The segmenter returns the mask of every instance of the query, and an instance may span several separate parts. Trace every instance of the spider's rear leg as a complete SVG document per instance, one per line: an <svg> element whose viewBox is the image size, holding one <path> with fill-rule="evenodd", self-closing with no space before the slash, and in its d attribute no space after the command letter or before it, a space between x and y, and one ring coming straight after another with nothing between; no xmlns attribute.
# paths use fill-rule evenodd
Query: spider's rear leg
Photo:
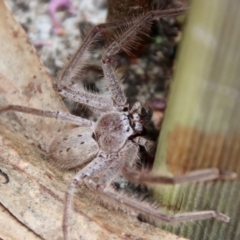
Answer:
<svg viewBox="0 0 240 240"><path fill-rule="evenodd" d="M77 185L82 184L86 184L90 189L91 187L88 183L88 179L90 179L100 174L112 163L111 159L100 157L102 156L98 156L84 168L79 171L72 179L69 185L68 186L65 197L64 213L63 218L63 231L64 239L66 240L70 240L69 227L70 226L69 222L71 214L72 205L74 193L74 191Z"/></svg>
<svg viewBox="0 0 240 240"><path fill-rule="evenodd" d="M1 108L0 109L0 113L10 111L20 112L34 115L44 117L53 118L61 120L71 122L69 123L75 124L79 126L88 127L92 127L94 126L94 122L68 113L56 111L47 111L33 108L16 105L8 105L8 106Z"/></svg>
<svg viewBox="0 0 240 240"><path fill-rule="evenodd" d="M120 194L116 192L111 188L102 186L101 187L95 182L90 179L88 181L88 186L102 196L103 199L108 200L108 202L115 206L115 208L120 207L120 210L124 208L129 210L130 212L135 211L136 215L141 214L148 218L162 221L167 223L171 223L187 221L200 220L215 218L221 221L225 222L229 222L230 218L224 214L213 210L198 211L192 212L183 213L174 215L169 215L165 214L156 207L156 205L130 196L122 193Z"/></svg>

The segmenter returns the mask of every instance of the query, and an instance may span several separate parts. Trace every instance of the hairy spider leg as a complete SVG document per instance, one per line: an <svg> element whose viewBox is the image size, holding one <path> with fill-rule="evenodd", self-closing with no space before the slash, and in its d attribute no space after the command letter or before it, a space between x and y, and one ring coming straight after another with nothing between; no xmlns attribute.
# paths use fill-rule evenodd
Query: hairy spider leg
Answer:
<svg viewBox="0 0 240 240"><path fill-rule="evenodd" d="M221 221L227 222L231 219L229 217L219 212L213 210L199 211L183 213L170 216L161 212L156 206L148 202L140 200L123 193L118 194L109 187L108 183L104 184L101 180L97 182L93 181L92 178L86 178L86 184L92 189L96 190L96 192L113 204L119 206L119 207L123 206L126 208L142 214L147 217L169 223L185 221L200 220L212 218L215 218ZM130 165L132 166L138 159L138 147L134 142L128 141L125 146L122 150L117 161L120 165L121 169L124 174L125 171L125 166ZM199 177L199 181L204 181L207 179ZM175 184L175 181L168 181L167 183ZM184 179L186 183L189 180L183 176L183 181ZM216 179L218 177L213 175L212 179ZM129 162L129 159L133 159ZM170 178L167 179L170 180Z"/></svg>
<svg viewBox="0 0 240 240"><path fill-rule="evenodd" d="M156 205L146 202L140 200L123 193L117 194L110 185L117 176L122 173L133 182L137 182L135 178L131 179L130 174L138 174L138 171L131 170L139 158L138 151L139 153L139 148L137 144L129 140L121 151L117 159L112 159L111 164L108 159L103 158L101 159L107 161L101 167L102 173L98 181L93 180L93 178L100 170L97 165L97 171L95 165L99 164L98 160L95 160L86 167L87 170L82 170L75 176L70 185L67 192L64 219L64 236L68 237L68 220L70 215L69 212L71 208L71 200L75 186L80 182L83 177L82 171L84 171L84 182L90 189L94 190L105 200L113 205L120 207L124 206L125 208L142 214L147 217L169 223L186 221L201 220L212 218L215 218L221 221L227 222L231 219L222 213L212 210L190 212L173 215L168 215L161 212ZM202 181L213 180L219 178L219 171L216 169L204 169L206 170L195 171L178 178L160 177L158 182L172 184L188 182L194 179L194 181ZM87 174L90 164L95 168L95 172L91 170L92 172ZM141 179L141 174L138 180ZM131 169L129 174L129 169Z"/></svg>
<svg viewBox="0 0 240 240"><path fill-rule="evenodd" d="M198 170L192 171L182 176L176 177L170 177L160 176L148 171L143 172L132 169L128 163L126 158L122 165L122 174L130 181L139 184L155 184L159 183L172 184L186 183L195 182L199 182L220 179L229 180L233 180L237 177L236 173L229 171L223 171L219 169L215 168L209 168ZM144 138L145 137L138 136L132 140L139 145L144 147L149 154L155 149L155 144L154 142Z"/></svg>
<svg viewBox="0 0 240 240"><path fill-rule="evenodd" d="M99 154L95 159L91 161L88 165L79 171L72 179L69 185L68 186L65 196L64 212L63 217L63 223L62 223L64 239L68 240L70 239L69 234L69 221L71 213L72 204L74 193L76 186L80 184L84 184L87 178L92 178L97 175L101 174L112 162L112 158L105 158L103 157ZM88 182L86 182L87 187L88 186Z"/></svg>
<svg viewBox="0 0 240 240"><path fill-rule="evenodd" d="M94 126L94 122L91 121L68 113L56 111L49 111L41 110L33 108L16 105L8 105L8 106L1 108L0 109L0 113L10 111L20 112L34 115L43 117L54 118L59 120L63 120L79 126L86 127L92 127Z"/></svg>
<svg viewBox="0 0 240 240"><path fill-rule="evenodd" d="M126 104L126 97L121 88L117 79L116 75L112 66L108 66L112 59L121 49L125 50L124 46L125 46L131 42L127 42L131 36L136 35L139 30L144 26L144 21L149 22L156 20L161 17L168 16L174 16L182 14L186 12L187 8L177 8L179 9L158 10L152 11L145 16L138 18L133 18L130 23L134 27L130 27L128 31L120 37L121 41L114 41L107 49L103 55L102 62L103 60L103 68L104 74L108 81L109 90L111 91L112 101L102 96L90 93L80 89L76 89L71 85L73 80L76 76L80 76L86 61L86 54L91 48L94 44L97 37L99 33L104 34L106 30L129 26L129 20L125 20L102 24L95 26L84 39L81 45L75 54L65 67L60 76L60 81L58 86L58 90L61 95L68 98L72 100L89 106L94 109L92 110L97 109L103 112L107 112L113 110L115 105L118 109L123 109ZM137 29L133 30L137 25Z"/></svg>

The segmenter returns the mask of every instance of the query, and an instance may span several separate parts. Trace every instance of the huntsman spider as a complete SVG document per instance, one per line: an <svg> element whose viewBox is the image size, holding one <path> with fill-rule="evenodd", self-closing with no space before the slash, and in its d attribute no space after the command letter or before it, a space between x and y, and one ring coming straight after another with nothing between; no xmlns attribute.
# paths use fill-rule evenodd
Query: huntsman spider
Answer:
<svg viewBox="0 0 240 240"><path fill-rule="evenodd" d="M186 8L177 8L179 9L157 10L151 11L140 17L134 18L130 21L122 20L117 22L101 24L93 28L84 39L80 47L61 73L60 79L57 89L60 95L74 101L85 105L100 117L95 122L67 113L55 111L46 111L15 105L10 105L0 109L0 112L9 111L15 111L63 120L78 125L73 129L64 131L54 139L49 148L49 154L51 162L60 168L71 169L89 162L84 168L77 172L70 182L66 192L63 219L63 234L65 240L70 240L69 221L71 214L72 202L75 188L84 183L88 188L112 203L131 210L153 219L165 222L176 222L214 218L225 222L229 222L229 217L217 211L209 210L183 213L169 216L152 204L137 199L126 194L119 194L114 188L112 183L120 174L133 183L140 184L154 184L158 183L175 184L187 182L207 181L222 178L222 172L215 168L204 169L191 172L179 177L169 177L159 176L150 171L137 169L137 163L140 157L139 147L143 146L149 155L154 155L155 143L142 136L146 123L151 119L151 109L139 102L130 107L126 97L120 85L120 77L116 71L115 58L120 51L128 52L133 47L135 41L139 34L146 34L151 22L165 16L175 16L186 12ZM119 38L111 43L102 54L102 68L110 93L110 98L98 94L92 93L78 87L72 80L81 72L86 61L85 56L93 45L96 37L108 29L113 29L121 26L126 28ZM232 180L234 173L229 173L225 178Z"/></svg>

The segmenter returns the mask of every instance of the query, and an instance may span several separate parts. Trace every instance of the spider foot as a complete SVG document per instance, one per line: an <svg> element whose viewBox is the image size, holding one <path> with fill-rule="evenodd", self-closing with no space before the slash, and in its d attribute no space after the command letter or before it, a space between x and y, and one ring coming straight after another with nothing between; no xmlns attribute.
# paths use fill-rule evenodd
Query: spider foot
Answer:
<svg viewBox="0 0 240 240"><path fill-rule="evenodd" d="M225 222L229 222L230 221L230 217L229 217L226 215L222 213L218 212L216 212L216 214L215 218L221 221Z"/></svg>
<svg viewBox="0 0 240 240"><path fill-rule="evenodd" d="M237 174L234 172L226 170L219 170L219 178L225 180L233 180L237 178Z"/></svg>

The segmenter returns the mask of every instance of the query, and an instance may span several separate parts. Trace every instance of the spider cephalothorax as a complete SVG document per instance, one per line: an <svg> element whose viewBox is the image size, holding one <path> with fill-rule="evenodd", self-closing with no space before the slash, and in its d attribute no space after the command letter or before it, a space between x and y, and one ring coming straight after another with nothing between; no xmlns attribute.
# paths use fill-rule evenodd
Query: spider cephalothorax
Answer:
<svg viewBox="0 0 240 240"><path fill-rule="evenodd" d="M134 132L130 124L129 118L128 117L128 113L122 112L112 112L105 114L100 117L100 118L96 123L95 130L94 128L95 138L99 146L103 151L107 153L111 153L118 152L124 145L128 139Z"/></svg>

